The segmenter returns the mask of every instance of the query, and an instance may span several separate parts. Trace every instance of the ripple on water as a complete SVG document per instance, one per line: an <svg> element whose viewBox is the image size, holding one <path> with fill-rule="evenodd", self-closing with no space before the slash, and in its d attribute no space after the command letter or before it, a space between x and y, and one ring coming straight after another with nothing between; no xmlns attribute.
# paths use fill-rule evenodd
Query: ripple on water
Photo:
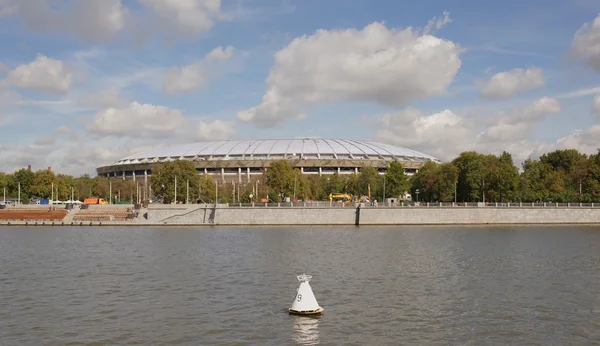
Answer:
<svg viewBox="0 0 600 346"><path fill-rule="evenodd" d="M530 345L592 344L600 339L599 299L600 273L596 264L600 250L600 229L585 227L522 228L450 227L362 227L359 233L353 228L230 228L211 229L177 228L173 231L163 228L38 228L0 229L0 251L2 298L0 302L0 338L5 344L118 345L186 345L209 344L236 345L256 344L273 345L361 344L476 345L495 344ZM311 285L326 314L318 319L290 316L287 312L298 284L294 276L303 272L313 274Z"/></svg>

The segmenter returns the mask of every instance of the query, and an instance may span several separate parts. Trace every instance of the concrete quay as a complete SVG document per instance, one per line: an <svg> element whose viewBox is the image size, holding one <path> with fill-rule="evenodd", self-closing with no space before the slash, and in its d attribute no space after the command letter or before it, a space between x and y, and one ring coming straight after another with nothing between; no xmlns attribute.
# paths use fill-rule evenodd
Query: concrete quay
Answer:
<svg viewBox="0 0 600 346"><path fill-rule="evenodd" d="M487 206L483 207L471 206L385 207L330 207L326 203L319 206L297 206L271 205L239 206L206 204L172 205L154 204L140 211L140 217L125 221L71 221L66 218L62 221L0 221L0 225L21 226L172 226L253 226L287 225L294 226L301 225L312 226L325 225L456 225L503 225L520 224L524 225L547 224L577 224L600 225L600 205L592 206L515 206Z"/></svg>
<svg viewBox="0 0 600 346"><path fill-rule="evenodd" d="M159 205L149 207L146 221L153 224L170 225L324 225L453 225L461 224L468 225L488 224L493 225L520 224L600 224L600 207L496 207L492 206L482 207L365 207L361 208L349 207L293 207L263 206L245 207L221 205L183 205L176 206Z"/></svg>

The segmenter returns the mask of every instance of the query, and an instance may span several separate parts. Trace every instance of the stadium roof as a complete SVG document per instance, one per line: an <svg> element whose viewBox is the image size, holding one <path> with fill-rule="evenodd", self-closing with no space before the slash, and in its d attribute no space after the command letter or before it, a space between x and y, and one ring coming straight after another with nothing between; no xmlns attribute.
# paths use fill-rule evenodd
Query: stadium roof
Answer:
<svg viewBox="0 0 600 346"><path fill-rule="evenodd" d="M292 159L359 159L378 160L376 159L419 161L440 161L436 158L420 152L405 148L371 141L310 138L301 138L299 139L231 140L207 141L190 143L166 147L137 153L118 160L112 165L122 165L140 163L162 162L176 159L221 160L247 160Z"/></svg>

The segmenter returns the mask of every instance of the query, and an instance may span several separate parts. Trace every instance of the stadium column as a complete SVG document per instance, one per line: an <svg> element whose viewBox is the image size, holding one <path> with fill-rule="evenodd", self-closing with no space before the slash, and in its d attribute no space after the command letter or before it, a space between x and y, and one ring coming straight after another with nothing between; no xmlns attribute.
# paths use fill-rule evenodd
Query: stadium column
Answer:
<svg viewBox="0 0 600 346"><path fill-rule="evenodd" d="M247 178L247 182L250 182L251 181L250 176L250 169L248 166L246 169L247 173L246 171Z"/></svg>
<svg viewBox="0 0 600 346"><path fill-rule="evenodd" d="M126 179L125 175L125 171L123 169L122 174L122 179L125 180Z"/></svg>
<svg viewBox="0 0 600 346"><path fill-rule="evenodd" d="M223 182L224 184L225 180L225 175L224 168L221 168L221 182Z"/></svg>
<svg viewBox="0 0 600 346"><path fill-rule="evenodd" d="M136 181L136 177L135 170L133 170L132 173L133 181L135 182Z"/></svg>
<svg viewBox="0 0 600 346"><path fill-rule="evenodd" d="M242 168L240 167L238 167L238 183L241 184L242 182Z"/></svg>
<svg viewBox="0 0 600 346"><path fill-rule="evenodd" d="M319 176L323 175L322 174L322 167L319 167Z"/></svg>

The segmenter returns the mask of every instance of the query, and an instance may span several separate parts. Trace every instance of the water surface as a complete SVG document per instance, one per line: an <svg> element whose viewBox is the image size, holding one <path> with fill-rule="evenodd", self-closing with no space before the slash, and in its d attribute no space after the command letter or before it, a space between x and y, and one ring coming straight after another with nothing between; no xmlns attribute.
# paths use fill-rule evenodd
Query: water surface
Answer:
<svg viewBox="0 0 600 346"><path fill-rule="evenodd" d="M562 345L573 344L600 345L600 228L596 227L437 227L304 227L300 228L116 227L0 227L0 344L13 345L117 344L122 345L280 345L299 344L344 345ZM304 272L313 275L311 286L325 313L321 319L289 316L286 309L291 305L298 283L295 276Z"/></svg>

